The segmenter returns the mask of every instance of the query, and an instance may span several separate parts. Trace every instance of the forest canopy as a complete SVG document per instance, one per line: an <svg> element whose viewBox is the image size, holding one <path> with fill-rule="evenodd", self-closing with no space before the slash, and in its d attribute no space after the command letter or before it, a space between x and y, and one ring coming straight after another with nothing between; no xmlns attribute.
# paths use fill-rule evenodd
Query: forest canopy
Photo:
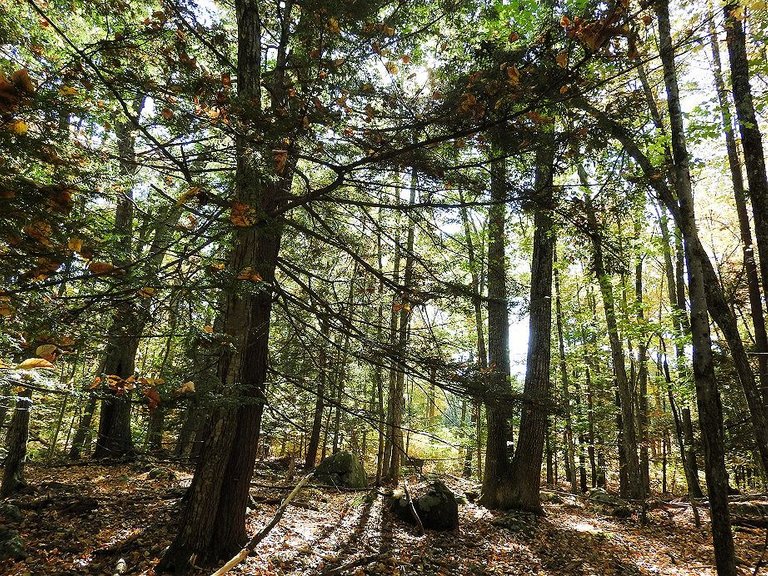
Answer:
<svg viewBox="0 0 768 576"><path fill-rule="evenodd" d="M542 488L613 496L644 525L653 503L683 498L699 522L698 504L705 506L717 575L738 574L732 525L743 523L732 493L765 493L768 465L768 185L763 144L766 104L766 2L530 0L276 0L0 0L0 435L4 440L1 495L11 504L35 487L30 471L83 464L97 467L162 461L189 472L174 524L151 570L183 573L220 565L241 551L243 561L263 537L249 528L254 472L285 464L288 479L301 467L308 479L394 488L413 475L439 493L450 479L475 484L479 508L543 514ZM423 533L422 512L405 482L405 499ZM279 506L271 530L289 506Z"/></svg>

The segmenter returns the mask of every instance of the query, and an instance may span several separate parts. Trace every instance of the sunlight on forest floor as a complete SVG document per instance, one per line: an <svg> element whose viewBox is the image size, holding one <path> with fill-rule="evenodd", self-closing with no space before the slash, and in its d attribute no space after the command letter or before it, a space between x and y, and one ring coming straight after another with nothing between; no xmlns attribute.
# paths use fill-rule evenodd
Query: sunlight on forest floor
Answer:
<svg viewBox="0 0 768 576"><path fill-rule="evenodd" d="M618 520L579 500L574 504L545 504L546 516L537 519L530 515L493 513L472 503L460 507L460 529L456 532L433 532L420 537L412 527L394 518L384 507L381 494L310 487L301 494L280 523L259 546L255 554L230 574L251 575L289 575L320 574L363 557L370 561L342 573L356 575L584 575L714 575L708 529L696 529L689 514L649 513L649 526L641 526L637 518ZM17 527L26 543L29 555L25 561L0 565L0 573L23 575L112 574L119 559L124 558L130 574L153 575L152 567L172 537L181 496L190 473L160 464L166 475L149 480L147 470L157 464L106 466L87 465L52 468L30 468L28 475L32 489L15 500L24 515ZM260 469L254 480L253 496L258 505L249 516L249 531L254 532L270 519L290 483L278 473ZM735 533L743 574L751 573L763 549L764 531L740 529ZM458 493L477 486L450 476L445 481Z"/></svg>

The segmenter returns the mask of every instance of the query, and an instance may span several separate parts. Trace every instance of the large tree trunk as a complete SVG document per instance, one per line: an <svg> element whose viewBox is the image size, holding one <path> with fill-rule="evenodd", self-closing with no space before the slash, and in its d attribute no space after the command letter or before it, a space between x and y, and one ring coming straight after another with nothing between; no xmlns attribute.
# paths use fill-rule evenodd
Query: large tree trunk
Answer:
<svg viewBox="0 0 768 576"><path fill-rule="evenodd" d="M552 286L554 245L554 228L551 213L553 198L554 131L551 126L544 134L545 141L537 151L535 185L534 232L531 272L531 286L529 312L529 340L524 388L524 399L517 445L511 466L509 493L500 498L501 506L537 512L541 511L540 496L540 484L542 456L546 433L550 378ZM568 457L571 483L576 484L573 447L571 436Z"/></svg>
<svg viewBox="0 0 768 576"><path fill-rule="evenodd" d="M234 247L229 256L229 272L236 276L249 266L259 279L257 290L242 290L236 284L228 294L222 312L223 330L233 343L233 350L224 352L219 363L219 377L229 401L212 415L176 537L158 566L160 570L187 571L191 564L230 556L246 542L245 519L249 485L253 472L264 401L269 333L275 271L283 228L279 220L265 220L265 216L278 212L289 193L296 153L288 142L264 143L258 136L258 127L249 117L236 140L237 164L235 183L235 200L253 209L262 220L238 224L234 236ZM261 68L261 28L260 5L252 0L236 0L238 31L238 97L259 112L262 95ZM271 78L270 92L274 106L283 106L288 33L293 4L289 1L281 14L285 24L277 53L276 72ZM270 157L274 148L287 149L287 165L273 167L274 173L264 166L261 157Z"/></svg>
<svg viewBox="0 0 768 576"><path fill-rule="evenodd" d="M31 406L31 391L25 388L17 397L15 409L7 431L5 445L7 450L7 454L3 462L3 470L2 483L0 487L0 497L6 497L26 485L24 478L24 467L26 459Z"/></svg>
<svg viewBox="0 0 768 576"><path fill-rule="evenodd" d="M715 375L702 261L694 246L699 246L689 168L689 162L678 90L667 1L663 0L656 5L656 12L659 22L660 51L663 67L671 129L671 138L674 163L674 180L679 204L680 228L684 238L690 302L690 318L693 352L693 367L705 460L705 469L710 503L711 523L718 576L736 576L734 547L727 499L728 481L724 458L725 452L721 404Z"/></svg>
<svg viewBox="0 0 768 576"><path fill-rule="evenodd" d="M327 367L326 366L326 352L324 343L321 343L321 347L319 352L318 365L319 369L312 429L310 434L305 461L305 469L310 470L315 468L321 435L324 410L324 399ZM321 322L321 331L325 334L327 330Z"/></svg>
<svg viewBox="0 0 768 576"><path fill-rule="evenodd" d="M506 164L503 158L494 158L491 163L491 202L488 219L488 278L487 282L488 296L488 388L486 453L480 502L490 508L498 508L501 502L501 487L508 482L510 461L507 445L510 435L508 406L498 400L509 391L510 384L509 337L509 326L506 284L505 228L506 205Z"/></svg>

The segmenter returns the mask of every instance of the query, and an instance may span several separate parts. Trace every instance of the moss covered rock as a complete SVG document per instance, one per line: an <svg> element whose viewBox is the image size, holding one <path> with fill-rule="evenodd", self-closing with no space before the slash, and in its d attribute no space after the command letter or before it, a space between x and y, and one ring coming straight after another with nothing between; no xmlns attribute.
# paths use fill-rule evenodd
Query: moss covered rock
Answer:
<svg viewBox="0 0 768 576"><path fill-rule="evenodd" d="M339 452L324 459L315 470L315 476L319 482L335 486L353 488L365 488L368 486L367 477L362 463L357 456L349 452Z"/></svg>
<svg viewBox="0 0 768 576"><path fill-rule="evenodd" d="M24 542L17 531L4 526L0 526L0 561L7 560L20 560L26 558L27 555Z"/></svg>

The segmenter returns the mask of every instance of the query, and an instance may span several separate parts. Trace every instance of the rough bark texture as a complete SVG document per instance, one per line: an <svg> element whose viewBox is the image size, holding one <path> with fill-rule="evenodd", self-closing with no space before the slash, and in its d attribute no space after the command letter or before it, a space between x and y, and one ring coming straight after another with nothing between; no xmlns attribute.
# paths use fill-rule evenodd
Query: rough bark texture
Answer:
<svg viewBox="0 0 768 576"><path fill-rule="evenodd" d="M509 323L507 306L505 240L506 165L503 159L494 159L491 164L491 205L489 209L488 232L488 373L489 397L501 396L509 390L510 367L509 354ZM509 436L509 414L506 406L497 404L492 400L487 405L487 427L486 454L483 477L481 504L491 508L497 508L503 500L502 487L508 485L509 465L509 451L507 447Z"/></svg>
<svg viewBox="0 0 768 576"><path fill-rule="evenodd" d="M738 2L730 2L724 7L726 35L731 74L731 83L744 156L744 160L755 227L755 234L760 264L764 303L768 307L768 185L762 140L752 98L748 57L746 47L746 37L742 18L732 16L733 11L740 7Z"/></svg>
<svg viewBox="0 0 768 576"><path fill-rule="evenodd" d="M713 59L713 71L725 138L728 163L734 190L734 199L738 218L743 254L743 260L748 289L751 317L754 331L755 349L758 354L759 380L762 391L764 405L768 406L768 337L760 288L758 267L755 258L747 200L748 193L745 189L738 149L732 122L731 109L722 74L719 44L713 19L711 16L709 30ZM733 51L738 53L731 57L732 64L738 63L737 67L741 77L738 82L734 81L734 96L737 83L740 89L749 89L748 71L744 68L745 48L735 45L744 41L743 32L734 31L731 35L734 44ZM762 146L760 133L754 134L750 131L750 137L760 142L759 162L762 162ZM754 110L750 110L751 106L751 95L744 104L745 114L754 116ZM753 185L757 183L759 191L760 167L756 166L758 182L750 181L750 188L754 191ZM747 71L746 86L742 75L743 70ZM753 207L755 201L753 192ZM762 268L768 268L764 263Z"/></svg>
<svg viewBox="0 0 768 576"><path fill-rule="evenodd" d="M30 390L23 390L17 398L15 408L6 436L6 444L7 454L3 462L3 475L0 487L0 497L6 497L26 485L24 478L24 467L27 451L27 443L29 432L30 412L32 403Z"/></svg>
<svg viewBox="0 0 768 576"><path fill-rule="evenodd" d="M529 340L524 388L524 399L517 445L511 466L511 484L508 496L500 502L501 506L537 512L541 511L540 496L540 483L542 456L545 440L549 401L551 347L551 325L553 262L555 237L551 213L553 198L552 180L555 148L554 141L554 132L551 128L544 134L545 140L536 157L534 228L529 315ZM575 469L571 444L568 466L571 481L575 487Z"/></svg>
<svg viewBox="0 0 768 576"><path fill-rule="evenodd" d="M671 138L674 163L674 180L679 204L680 228L684 238L690 302L690 318L693 352L693 368L705 460L705 472L709 494L712 532L718 576L736 575L734 546L727 501L728 481L724 459L725 451L721 404L715 376L702 259L693 246L699 244L696 223L682 113L680 106L667 1L663 0L656 5L656 12L659 22L660 52L662 60L671 128Z"/></svg>

